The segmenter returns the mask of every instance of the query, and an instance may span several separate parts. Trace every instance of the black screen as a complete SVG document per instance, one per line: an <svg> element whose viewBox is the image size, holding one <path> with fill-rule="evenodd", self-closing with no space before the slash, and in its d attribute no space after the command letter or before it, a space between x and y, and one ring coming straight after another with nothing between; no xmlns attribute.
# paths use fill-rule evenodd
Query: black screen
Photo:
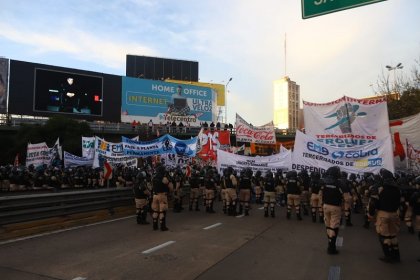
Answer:
<svg viewBox="0 0 420 280"><path fill-rule="evenodd" d="M74 73L48 70L39 68L35 68L35 75L34 100L34 111L41 111L61 113L87 115L102 116L103 88L103 78L98 76L83 75Z"/></svg>

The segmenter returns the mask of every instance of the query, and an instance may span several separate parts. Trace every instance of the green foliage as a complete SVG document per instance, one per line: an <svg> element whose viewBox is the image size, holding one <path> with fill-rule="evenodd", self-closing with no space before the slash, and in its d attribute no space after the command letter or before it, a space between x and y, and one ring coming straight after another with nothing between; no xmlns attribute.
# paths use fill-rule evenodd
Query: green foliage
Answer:
<svg viewBox="0 0 420 280"><path fill-rule="evenodd" d="M399 100L388 100L388 108L389 120L393 120L414 115L420 112L420 89L416 88L411 88L403 92Z"/></svg>
<svg viewBox="0 0 420 280"><path fill-rule="evenodd" d="M92 136L93 134L89 126L86 122L81 122L62 116L58 116L56 117L52 117L47 121L45 125L22 125L16 134L0 138L0 153L4 156L0 158L0 164L9 164L13 163L14 158L17 153L19 153L21 162L26 158L27 143L35 143L46 142L49 147L52 147L58 138L60 139L60 143L65 151L81 156L81 136Z"/></svg>

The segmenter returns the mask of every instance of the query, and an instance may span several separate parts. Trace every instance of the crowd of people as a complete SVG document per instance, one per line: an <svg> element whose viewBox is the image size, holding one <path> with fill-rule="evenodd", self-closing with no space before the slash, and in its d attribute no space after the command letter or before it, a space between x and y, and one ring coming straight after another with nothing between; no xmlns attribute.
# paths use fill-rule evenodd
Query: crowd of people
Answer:
<svg viewBox="0 0 420 280"><path fill-rule="evenodd" d="M263 173L247 168L237 171L230 166L220 174L216 168L208 166L202 167L194 166L189 170L180 167L168 168L160 164L153 166L146 161L142 168L119 167L114 169L112 177L108 180L104 179L103 169L87 167L68 168L50 167L41 168L4 166L0 168L0 188L1 192L32 190L49 190L58 191L66 189L118 187L132 188L134 192L137 224L150 224L147 220L149 212L152 218L153 230L168 230L166 219L170 203L174 212L182 212L187 203L189 211L200 211L203 207L208 214L216 213L214 206L215 202L222 203L221 212L229 216L245 215L249 216L254 205L262 205L264 210L264 217L276 218L276 207L286 207L286 219L303 220L303 216L309 216L312 222L325 224L328 240L327 254L337 254L336 241L340 225L353 226L352 213L364 214L364 227L369 228L374 220L384 257L380 259L388 263L400 262L400 257L397 236L402 222L409 233L417 233L420 240L420 176L401 173L397 175L383 168L378 174L366 173L361 177L341 171L337 166L331 167L323 174L292 170L285 172L280 171Z"/></svg>

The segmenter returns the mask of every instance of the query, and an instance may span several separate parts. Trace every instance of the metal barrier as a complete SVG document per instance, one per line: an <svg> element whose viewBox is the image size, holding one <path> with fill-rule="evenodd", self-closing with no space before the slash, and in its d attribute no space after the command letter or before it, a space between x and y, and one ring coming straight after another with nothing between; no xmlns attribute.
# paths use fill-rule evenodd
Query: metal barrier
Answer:
<svg viewBox="0 0 420 280"><path fill-rule="evenodd" d="M134 205L134 198L132 188L121 188L117 189L90 190L82 191L75 191L47 194L20 195L14 196L0 197L0 225L4 225L55 217L66 215L108 209L111 213L115 207Z"/></svg>

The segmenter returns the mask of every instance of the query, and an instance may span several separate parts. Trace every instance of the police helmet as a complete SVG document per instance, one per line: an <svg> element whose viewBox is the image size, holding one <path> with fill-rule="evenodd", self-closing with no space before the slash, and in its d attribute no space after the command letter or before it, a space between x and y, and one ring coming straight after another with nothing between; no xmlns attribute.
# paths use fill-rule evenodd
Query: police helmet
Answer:
<svg viewBox="0 0 420 280"><path fill-rule="evenodd" d="M326 176L328 177L328 176L332 177L336 179L340 178L341 172L340 173L340 168L338 166L334 166L329 168L328 168L326 172Z"/></svg>
<svg viewBox="0 0 420 280"><path fill-rule="evenodd" d="M296 178L297 176L297 172L295 170L291 170L286 173L286 178Z"/></svg>
<svg viewBox="0 0 420 280"><path fill-rule="evenodd" d="M348 173L344 171L341 171L341 178L346 179L347 179L348 175Z"/></svg>
<svg viewBox="0 0 420 280"><path fill-rule="evenodd" d="M380 176L384 179L393 179L394 177L392 172L384 168L383 167L380 171Z"/></svg>
<svg viewBox="0 0 420 280"><path fill-rule="evenodd" d="M256 177L260 177L261 176L261 172L262 171L258 170L255 175Z"/></svg>

